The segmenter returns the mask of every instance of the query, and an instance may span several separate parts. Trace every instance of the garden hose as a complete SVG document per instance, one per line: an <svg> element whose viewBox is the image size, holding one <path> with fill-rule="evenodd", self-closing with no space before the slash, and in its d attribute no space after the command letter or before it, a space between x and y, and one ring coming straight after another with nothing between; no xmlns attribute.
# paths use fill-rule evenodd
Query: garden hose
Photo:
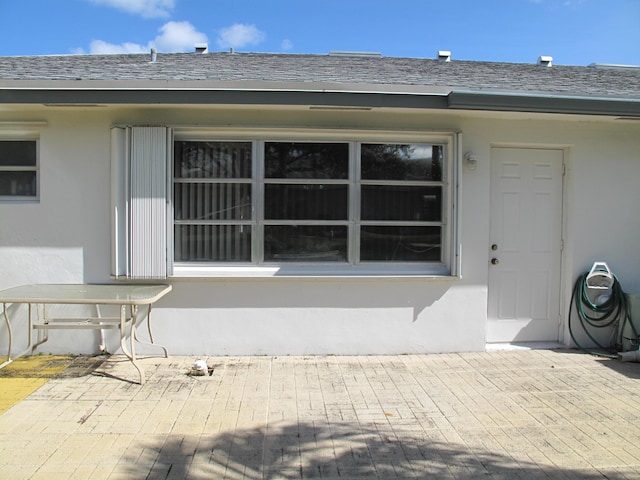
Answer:
<svg viewBox="0 0 640 480"><path fill-rule="evenodd" d="M630 311L627 299L619 281L614 276L614 280L609 298L601 303L593 301L588 293L587 278L588 273L584 273L578 279L575 284L572 295L568 321L568 325L571 338L577 347L585 353L610 358L618 358L617 353L622 350L623 342L623 335L627 322L630 326L636 343L638 339L638 334L631 320ZM572 308L573 304L580 320L580 325L591 341L600 349L613 352L609 354L590 351L580 345L574 335L572 324ZM606 347L600 344L591 333L590 329L598 329L612 327L618 332L612 335L610 345Z"/></svg>

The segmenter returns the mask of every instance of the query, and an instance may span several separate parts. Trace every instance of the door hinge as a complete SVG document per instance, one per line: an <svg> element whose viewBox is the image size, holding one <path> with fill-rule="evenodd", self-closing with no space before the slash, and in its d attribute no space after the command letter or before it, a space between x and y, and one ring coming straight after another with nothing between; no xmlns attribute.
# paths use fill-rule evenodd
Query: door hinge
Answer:
<svg viewBox="0 0 640 480"><path fill-rule="evenodd" d="M566 165L563 161L562 166L562 176L565 176L566 172Z"/></svg>

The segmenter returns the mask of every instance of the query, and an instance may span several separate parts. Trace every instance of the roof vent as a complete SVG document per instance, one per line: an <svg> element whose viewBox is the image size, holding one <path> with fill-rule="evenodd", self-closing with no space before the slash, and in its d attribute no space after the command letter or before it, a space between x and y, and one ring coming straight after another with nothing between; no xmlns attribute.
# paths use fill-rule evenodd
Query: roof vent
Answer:
<svg viewBox="0 0 640 480"><path fill-rule="evenodd" d="M150 54L151 58L151 62L156 62L157 60L157 49L155 48L151 48Z"/></svg>
<svg viewBox="0 0 640 480"><path fill-rule="evenodd" d="M537 64L543 66L550 67L552 66L553 58L552 56L539 56Z"/></svg>
<svg viewBox="0 0 640 480"><path fill-rule="evenodd" d="M196 44L195 47L195 52L201 54L208 53L208 46L206 43L202 43L200 44Z"/></svg>
<svg viewBox="0 0 640 480"><path fill-rule="evenodd" d="M437 58L439 61L446 62L450 62L451 60L451 51L439 50L437 54Z"/></svg>

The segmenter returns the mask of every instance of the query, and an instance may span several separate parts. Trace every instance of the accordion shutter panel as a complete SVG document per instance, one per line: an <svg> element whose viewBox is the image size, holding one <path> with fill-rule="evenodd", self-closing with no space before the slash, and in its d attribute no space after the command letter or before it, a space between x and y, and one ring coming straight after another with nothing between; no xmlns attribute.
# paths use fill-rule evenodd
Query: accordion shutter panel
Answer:
<svg viewBox="0 0 640 480"><path fill-rule="evenodd" d="M129 127L112 129L112 227L114 235L112 251L112 272L115 277L123 277L133 279L162 279L167 277L167 172L169 153L169 129L165 127Z"/></svg>

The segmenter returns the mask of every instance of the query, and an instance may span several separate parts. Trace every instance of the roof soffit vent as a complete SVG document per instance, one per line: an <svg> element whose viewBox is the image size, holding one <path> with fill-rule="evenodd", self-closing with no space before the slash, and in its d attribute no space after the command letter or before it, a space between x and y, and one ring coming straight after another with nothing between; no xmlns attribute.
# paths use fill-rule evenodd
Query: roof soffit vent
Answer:
<svg viewBox="0 0 640 480"><path fill-rule="evenodd" d="M450 62L451 60L451 51L439 50L437 54L437 59L442 62Z"/></svg>
<svg viewBox="0 0 640 480"><path fill-rule="evenodd" d="M553 58L552 56L539 56L538 59L537 64L543 66L547 67L551 67L552 66Z"/></svg>

